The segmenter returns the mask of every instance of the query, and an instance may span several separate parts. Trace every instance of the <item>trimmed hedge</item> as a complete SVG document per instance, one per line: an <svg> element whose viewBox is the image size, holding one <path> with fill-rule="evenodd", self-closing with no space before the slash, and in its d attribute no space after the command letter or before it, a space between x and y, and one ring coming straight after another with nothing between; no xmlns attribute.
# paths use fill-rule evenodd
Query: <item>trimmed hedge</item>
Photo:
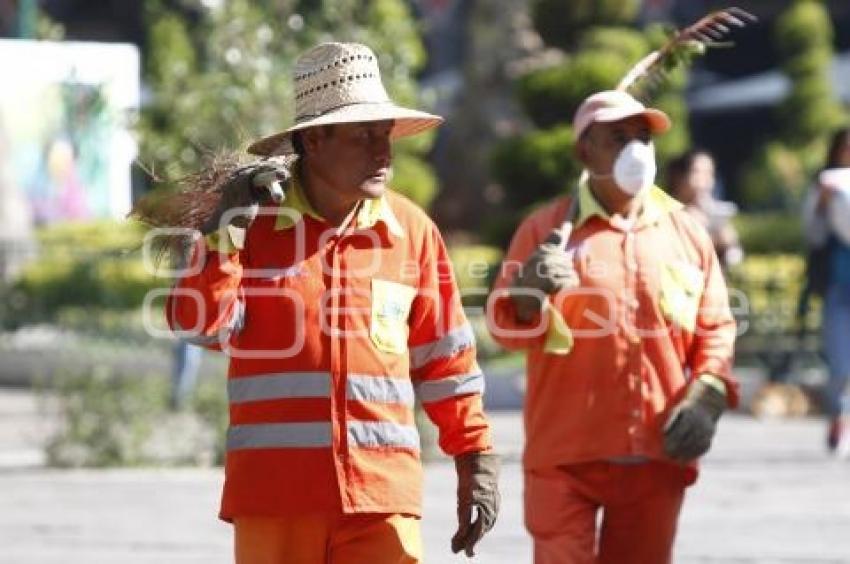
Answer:
<svg viewBox="0 0 850 564"><path fill-rule="evenodd" d="M37 234L39 253L37 258L23 269L15 281L5 290L7 294L0 319L4 324L13 326L21 323L53 319L63 307L89 307L109 309L130 309L139 307L148 291L167 283L167 279L158 279L145 269L142 260L141 247L145 228L130 222L99 221L87 223L65 223L41 229Z"/></svg>

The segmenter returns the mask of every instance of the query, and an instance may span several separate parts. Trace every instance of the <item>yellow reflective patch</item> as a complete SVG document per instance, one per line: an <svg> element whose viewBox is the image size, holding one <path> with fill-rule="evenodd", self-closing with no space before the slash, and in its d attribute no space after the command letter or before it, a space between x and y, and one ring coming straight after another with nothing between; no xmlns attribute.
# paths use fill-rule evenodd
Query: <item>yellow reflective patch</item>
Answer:
<svg viewBox="0 0 850 564"><path fill-rule="evenodd" d="M661 273L660 306L662 313L668 320L689 331L694 331L704 284L704 275L701 269L691 264L681 262L679 263L667 263L663 265Z"/></svg>
<svg viewBox="0 0 850 564"><path fill-rule="evenodd" d="M572 350L574 343L572 332L560 312L547 299L546 309L549 315L549 325L544 346L544 352L549 354L562 355L567 355Z"/></svg>
<svg viewBox="0 0 850 564"><path fill-rule="evenodd" d="M370 337L372 341L379 350L390 353L402 354L407 351L408 329L408 319L412 302L416 294L416 289L403 284L377 279L372 279L371 284L372 291Z"/></svg>

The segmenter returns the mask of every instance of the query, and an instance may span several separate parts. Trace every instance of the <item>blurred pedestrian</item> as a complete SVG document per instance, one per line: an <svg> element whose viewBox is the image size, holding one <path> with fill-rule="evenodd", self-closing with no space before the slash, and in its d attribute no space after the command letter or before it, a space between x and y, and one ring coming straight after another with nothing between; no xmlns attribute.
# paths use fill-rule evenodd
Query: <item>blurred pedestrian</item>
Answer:
<svg viewBox="0 0 850 564"><path fill-rule="evenodd" d="M173 358L171 376L170 406L172 410L177 411L184 409L190 401L196 385L202 356L202 349L184 339L176 339L172 352ZM187 245L172 253L173 268L178 272L187 267L191 248Z"/></svg>
<svg viewBox="0 0 850 564"><path fill-rule="evenodd" d="M668 164L666 179L670 194L685 205L685 210L704 226L710 235L722 267L725 269L741 262L743 255L737 231L730 219L737 214L737 207L733 203L719 200L715 197L716 179L716 171L715 162L711 154L704 150L695 149L687 152L674 159Z"/></svg>
<svg viewBox="0 0 850 564"><path fill-rule="evenodd" d="M736 330L718 260L706 230L672 198L653 184L656 171L653 136L666 132L671 125L667 114L645 106L623 91L605 91L590 96L580 106L573 119L577 156L586 169L573 197L563 196L532 213L517 229L495 286L490 323L494 338L507 348L526 351L528 376L525 412L526 446L523 459L525 484L525 523L534 540L534 563L660 564L671 561L672 546L685 488L697 478L697 458L709 450L722 411L737 404L737 385L730 372Z"/></svg>
<svg viewBox="0 0 850 564"><path fill-rule="evenodd" d="M828 419L827 446L830 451L835 451L847 437L850 414L850 399L847 388L850 380L850 348L847 340L850 333L850 129L844 128L832 136L824 168L819 172L815 184L808 192L803 208L803 217L807 242L810 248L808 271L809 277L808 284L815 293L823 292L823 307L822 334L829 371L829 376L825 391L825 406Z"/></svg>
<svg viewBox="0 0 850 564"><path fill-rule="evenodd" d="M182 339L178 339L173 348L173 358L170 405L173 410L182 410L189 404L196 385L202 354L202 349Z"/></svg>
<svg viewBox="0 0 850 564"><path fill-rule="evenodd" d="M234 523L236 560L240 564L283 562L294 564L419 563L422 468L413 411L415 396L439 430L441 448L454 458L458 479L457 501L458 527L450 548L472 555L475 545L494 524L498 510L498 458L492 451L489 427L482 407L483 376L477 364L474 334L465 317L443 240L435 224L415 204L387 189L391 174L392 140L438 126L440 117L394 105L381 84L376 54L360 44L324 43L303 54L294 64L295 124L284 131L253 143L248 151L261 156L299 155L291 171L277 170L272 159L237 168L225 185L219 208L210 221L221 228L196 244L191 266L199 271L180 279L166 306L172 329L191 328L196 339L230 354L228 388L230 415L221 518ZM264 204L260 216L255 185L260 174L287 176L292 173L282 205Z"/></svg>

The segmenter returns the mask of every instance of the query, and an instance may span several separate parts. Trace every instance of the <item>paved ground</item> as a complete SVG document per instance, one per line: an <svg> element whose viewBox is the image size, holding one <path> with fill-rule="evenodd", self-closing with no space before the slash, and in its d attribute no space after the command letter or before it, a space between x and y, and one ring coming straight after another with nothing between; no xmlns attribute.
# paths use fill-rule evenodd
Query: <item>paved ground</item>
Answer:
<svg viewBox="0 0 850 564"><path fill-rule="evenodd" d="M40 461L34 442L45 432L48 424L33 419L32 398L25 394L0 392L0 531L0 564L214 564L230 562L231 541L229 527L214 520L221 480L220 470L54 471L23 467ZM676 563L850 563L850 463L828 458L822 450L822 424L815 420L761 422L735 414L724 419L714 451L705 462L701 481L690 492L680 526ZM474 561L487 564L518 564L530 561L530 544L521 524L521 475L518 459L522 441L520 418L512 411L493 414L496 438L507 456L502 483L503 511L499 522ZM446 548L454 525L454 472L448 460L431 463L427 470L424 529L427 562L440 564L466 561L450 554Z"/></svg>

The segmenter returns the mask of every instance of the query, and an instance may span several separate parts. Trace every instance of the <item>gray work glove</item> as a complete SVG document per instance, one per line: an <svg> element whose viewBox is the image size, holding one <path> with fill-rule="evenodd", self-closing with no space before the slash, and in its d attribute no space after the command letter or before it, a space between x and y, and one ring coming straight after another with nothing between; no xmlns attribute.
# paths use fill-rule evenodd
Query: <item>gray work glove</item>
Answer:
<svg viewBox="0 0 850 564"><path fill-rule="evenodd" d="M221 196L217 208L200 229L206 235L227 226L222 224L223 218L227 211L236 208L247 208L241 213L232 217L228 223L236 227L246 229L256 217L260 204L270 202L281 202L284 198L283 188L290 180L292 175L288 167L279 162L268 160L253 163L239 167L233 171L223 183L221 189Z"/></svg>
<svg viewBox="0 0 850 564"><path fill-rule="evenodd" d="M520 289L524 292L512 294L512 299L516 309L518 321L529 322L542 307L542 298L561 290L579 286L579 279L572 262L572 256L564 250L564 236L561 228L556 228L528 259L512 283L512 288Z"/></svg>
<svg viewBox="0 0 850 564"><path fill-rule="evenodd" d="M500 499L498 484L500 465L500 457L494 453L468 453L454 457L458 477L457 508L459 527L451 541L452 553L458 553L463 549L468 557L474 556L474 546L494 525L499 511ZM473 507L477 515L473 516Z"/></svg>
<svg viewBox="0 0 850 564"><path fill-rule="evenodd" d="M667 455L676 460L685 462L698 458L709 450L716 428L717 421L727 406L726 396L710 385L696 378L691 384L684 398L672 411L664 427L664 448Z"/></svg>

